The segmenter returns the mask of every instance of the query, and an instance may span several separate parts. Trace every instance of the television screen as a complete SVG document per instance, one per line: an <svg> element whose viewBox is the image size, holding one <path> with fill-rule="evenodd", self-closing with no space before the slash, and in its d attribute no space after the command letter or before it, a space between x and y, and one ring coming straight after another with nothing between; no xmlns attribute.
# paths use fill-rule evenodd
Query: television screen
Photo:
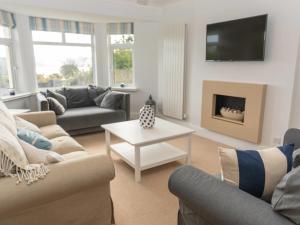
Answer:
<svg viewBox="0 0 300 225"><path fill-rule="evenodd" d="M267 20L267 15L261 15L254 17L212 24L207 25L206 50L206 60L213 61L264 61L264 49L265 43Z"/></svg>

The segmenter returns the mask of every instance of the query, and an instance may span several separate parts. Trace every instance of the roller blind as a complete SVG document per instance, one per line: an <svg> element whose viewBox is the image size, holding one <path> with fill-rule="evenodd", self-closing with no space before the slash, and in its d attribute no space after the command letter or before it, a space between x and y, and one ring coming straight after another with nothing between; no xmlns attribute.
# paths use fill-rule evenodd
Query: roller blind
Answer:
<svg viewBox="0 0 300 225"><path fill-rule="evenodd" d="M70 33L87 34L93 34L94 30L94 27L92 23L74 21L64 20L35 17L30 17L30 22L31 30L43 31L62 32Z"/></svg>
<svg viewBox="0 0 300 225"><path fill-rule="evenodd" d="M4 10L0 10L0 25L5 26L10 28L14 28L16 25L14 17L14 14Z"/></svg>
<svg viewBox="0 0 300 225"><path fill-rule="evenodd" d="M107 30L108 34L112 35L125 34L134 34L134 24L132 23L110 23L108 24L107 25Z"/></svg>

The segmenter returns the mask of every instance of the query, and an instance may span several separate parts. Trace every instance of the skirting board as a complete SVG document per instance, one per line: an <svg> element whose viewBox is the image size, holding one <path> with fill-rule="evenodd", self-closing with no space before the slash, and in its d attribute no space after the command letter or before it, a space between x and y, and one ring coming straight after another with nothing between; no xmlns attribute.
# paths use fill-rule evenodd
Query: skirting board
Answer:
<svg viewBox="0 0 300 225"><path fill-rule="evenodd" d="M158 117L168 120L175 123L180 124L184 126L190 127L190 128L195 130L194 134L212 141L224 144L235 148L246 149L254 148L255 149L262 149L271 146L261 145L256 145L252 143L244 141L238 140L234 138L224 135L216 133L195 125L186 121L181 121L167 117L164 116L160 114Z"/></svg>

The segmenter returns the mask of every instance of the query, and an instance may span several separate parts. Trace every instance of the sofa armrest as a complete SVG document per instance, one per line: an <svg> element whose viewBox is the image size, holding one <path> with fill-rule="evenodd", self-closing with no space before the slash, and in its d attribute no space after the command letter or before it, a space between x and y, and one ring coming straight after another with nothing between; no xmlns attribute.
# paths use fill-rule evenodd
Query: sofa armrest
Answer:
<svg viewBox="0 0 300 225"><path fill-rule="evenodd" d="M1 178L0 181L1 192L0 199L0 218L8 216L21 211L27 209L58 200L63 198L98 186L109 185L110 180L114 179L114 168L111 159L105 155L97 154L99 155L88 155L65 161L55 164L49 165L50 172L44 179L30 185L23 182L20 184L16 185L16 178Z"/></svg>
<svg viewBox="0 0 300 225"><path fill-rule="evenodd" d="M39 127L47 126L48 125L52 125L57 123L56 120L56 116L54 112L52 111L43 111L41 112L31 112L18 115L18 117L20 117L27 121L32 123L38 126Z"/></svg>
<svg viewBox="0 0 300 225"><path fill-rule="evenodd" d="M130 94L128 93L113 91L114 92L121 94L123 94L123 98L121 104L121 109L125 111L126 115L126 119L125 117L126 120L130 120Z"/></svg>
<svg viewBox="0 0 300 225"><path fill-rule="evenodd" d="M204 172L190 166L185 166L176 170L171 176L169 180L169 190L180 199L180 201L195 213L208 224L221 225L259 225L294 225L293 223L279 214L273 211L271 205L264 201L254 197Z"/></svg>
<svg viewBox="0 0 300 225"><path fill-rule="evenodd" d="M40 111L48 111L49 109L49 104L47 99L43 94L39 93L37 93L36 97L37 95L37 99L38 105Z"/></svg>

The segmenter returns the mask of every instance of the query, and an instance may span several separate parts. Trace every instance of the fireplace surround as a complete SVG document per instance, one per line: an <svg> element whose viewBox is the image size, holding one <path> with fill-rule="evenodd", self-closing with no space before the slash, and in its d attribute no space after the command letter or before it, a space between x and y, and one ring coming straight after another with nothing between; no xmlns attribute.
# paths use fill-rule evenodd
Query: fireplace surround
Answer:
<svg viewBox="0 0 300 225"><path fill-rule="evenodd" d="M263 84L237 83L233 82L211 81L203 81L202 106L202 113L201 124L204 128L243 140L258 144L261 142L261 133L263 121L264 108L267 85Z"/></svg>

